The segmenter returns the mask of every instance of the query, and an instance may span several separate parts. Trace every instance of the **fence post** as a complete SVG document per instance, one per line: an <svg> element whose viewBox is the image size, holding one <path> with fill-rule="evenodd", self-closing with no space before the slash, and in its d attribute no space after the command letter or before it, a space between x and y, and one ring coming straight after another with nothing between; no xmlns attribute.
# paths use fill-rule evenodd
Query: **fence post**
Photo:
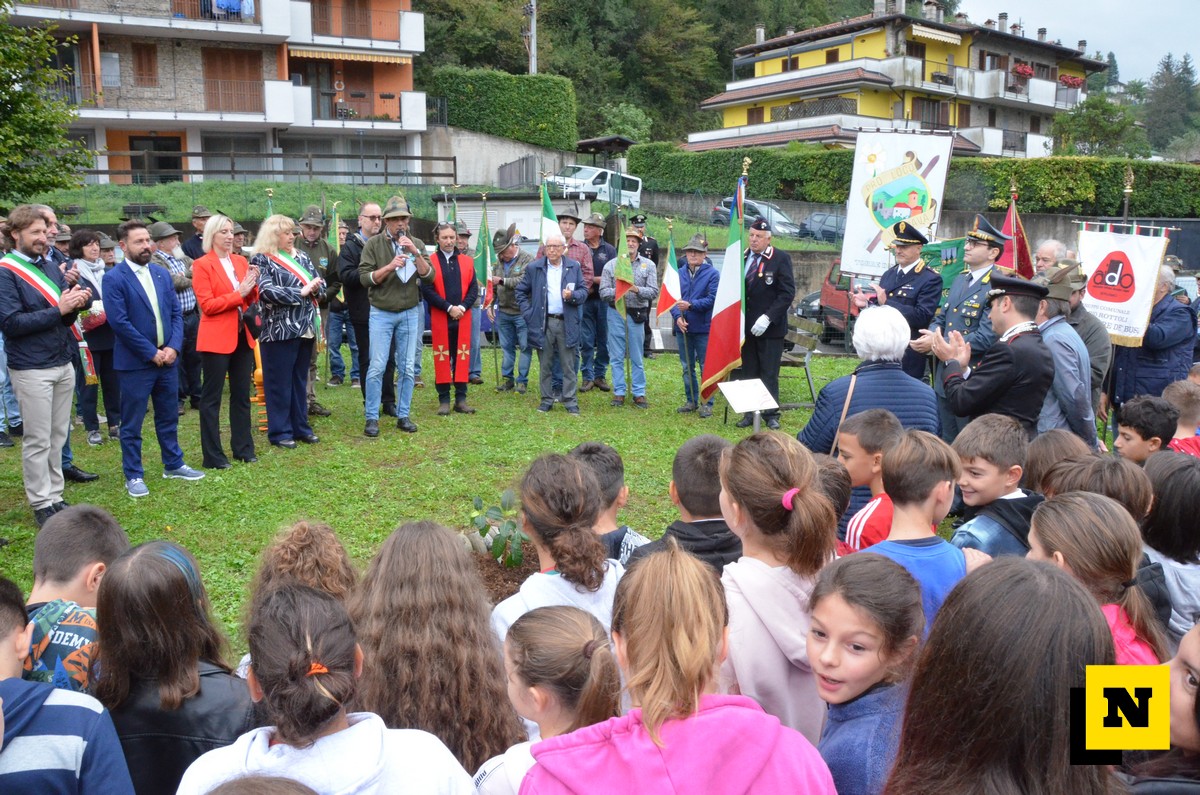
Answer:
<svg viewBox="0 0 1200 795"><path fill-rule="evenodd" d="M230 159L230 171L231 181L236 181L236 160L233 150L231 146Z"/></svg>
<svg viewBox="0 0 1200 795"><path fill-rule="evenodd" d="M309 181L311 182L313 178L313 171L312 154L307 152L306 156L307 168Z"/></svg>

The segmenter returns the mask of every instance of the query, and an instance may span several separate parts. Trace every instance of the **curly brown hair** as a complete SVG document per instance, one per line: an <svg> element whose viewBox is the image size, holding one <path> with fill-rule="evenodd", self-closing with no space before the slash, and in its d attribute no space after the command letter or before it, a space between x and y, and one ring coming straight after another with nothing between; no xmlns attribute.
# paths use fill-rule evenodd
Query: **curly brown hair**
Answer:
<svg viewBox="0 0 1200 795"><path fill-rule="evenodd" d="M302 520L284 530L263 550L261 563L251 593L260 593L286 583L305 585L327 593L344 603L357 583L357 573L346 550L331 527L323 523Z"/></svg>
<svg viewBox="0 0 1200 795"><path fill-rule="evenodd" d="M434 734L451 750L465 769L476 770L483 762L525 739L525 732L508 699L500 644L490 625L490 603L466 546L448 529L428 520L402 525L385 540L350 600L349 609L366 659L354 708L378 714L390 728L417 728Z"/></svg>

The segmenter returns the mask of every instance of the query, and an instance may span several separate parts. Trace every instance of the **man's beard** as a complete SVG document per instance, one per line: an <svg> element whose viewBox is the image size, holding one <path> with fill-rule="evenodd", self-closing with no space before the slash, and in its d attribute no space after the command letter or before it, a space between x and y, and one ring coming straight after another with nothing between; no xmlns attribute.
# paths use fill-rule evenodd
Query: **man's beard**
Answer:
<svg viewBox="0 0 1200 795"><path fill-rule="evenodd" d="M135 264L144 266L150 262L152 257L151 249L147 248L138 254L127 253L126 258Z"/></svg>

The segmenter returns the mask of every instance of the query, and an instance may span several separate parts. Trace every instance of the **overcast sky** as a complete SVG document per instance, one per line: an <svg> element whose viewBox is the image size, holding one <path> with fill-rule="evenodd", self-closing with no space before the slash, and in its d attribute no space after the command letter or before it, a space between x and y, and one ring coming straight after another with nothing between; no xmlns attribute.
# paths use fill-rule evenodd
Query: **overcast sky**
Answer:
<svg viewBox="0 0 1200 795"><path fill-rule="evenodd" d="M1190 51L1194 59L1200 56L1200 44L1194 35L1198 9L1197 0L1153 0L1138 5L1122 0L961 0L959 10L968 14L972 23L981 24L989 18L996 19L1001 12L1008 12L1010 23L1021 21L1028 36L1035 39L1037 28L1047 27L1047 40L1061 39L1064 45L1073 46L1081 39L1087 39L1087 53L1112 51L1116 55L1122 82L1137 78L1149 81L1160 59L1169 51L1178 58Z"/></svg>

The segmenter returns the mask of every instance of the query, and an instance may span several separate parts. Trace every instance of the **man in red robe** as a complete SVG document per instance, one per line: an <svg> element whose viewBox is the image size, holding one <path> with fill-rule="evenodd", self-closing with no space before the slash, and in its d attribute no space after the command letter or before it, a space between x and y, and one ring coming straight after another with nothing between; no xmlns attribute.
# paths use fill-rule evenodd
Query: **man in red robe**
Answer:
<svg viewBox="0 0 1200 795"><path fill-rule="evenodd" d="M433 283L421 283L422 294L429 307L434 359L436 388L439 400L438 414L443 417L451 413L450 392L452 383L455 389L453 411L471 415L476 411L466 403L471 349L471 313L480 289L475 278L473 259L456 251L457 235L453 225L441 223L434 229L438 250L432 259L434 278Z"/></svg>

